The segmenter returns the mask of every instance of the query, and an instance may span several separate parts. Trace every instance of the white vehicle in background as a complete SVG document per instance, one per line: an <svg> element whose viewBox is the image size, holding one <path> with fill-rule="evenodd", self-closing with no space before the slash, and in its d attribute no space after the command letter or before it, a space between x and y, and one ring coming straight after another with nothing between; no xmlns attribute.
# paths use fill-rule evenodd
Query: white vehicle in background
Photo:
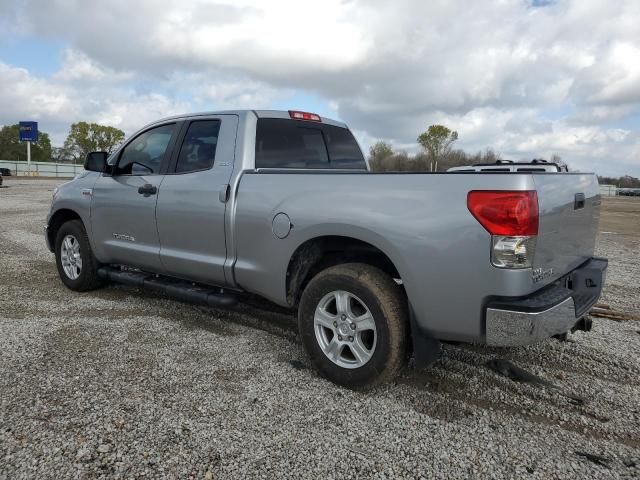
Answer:
<svg viewBox="0 0 640 480"><path fill-rule="evenodd" d="M494 163L480 163L469 166L451 167L446 172L489 172L493 173L504 172L533 172L537 173L552 172L564 172L568 171L566 167L552 162L548 162L544 160L537 159L527 162L516 162L509 160L498 160Z"/></svg>

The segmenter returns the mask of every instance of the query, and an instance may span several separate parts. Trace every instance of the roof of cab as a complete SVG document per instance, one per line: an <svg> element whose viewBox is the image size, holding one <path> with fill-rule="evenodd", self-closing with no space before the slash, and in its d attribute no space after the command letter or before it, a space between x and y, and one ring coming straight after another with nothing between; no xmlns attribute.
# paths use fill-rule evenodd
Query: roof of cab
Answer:
<svg viewBox="0 0 640 480"><path fill-rule="evenodd" d="M214 115L237 115L240 117L253 113L257 118L272 118L291 119L289 111L281 110L255 110L246 109L242 110L232 110L212 111L180 114L160 119L149 124L144 127L145 128L152 125L165 122L171 120L178 120L197 117L202 117ZM321 117L323 123L345 128L348 128L345 123L325 117ZM305 121L303 120L295 120L298 121Z"/></svg>

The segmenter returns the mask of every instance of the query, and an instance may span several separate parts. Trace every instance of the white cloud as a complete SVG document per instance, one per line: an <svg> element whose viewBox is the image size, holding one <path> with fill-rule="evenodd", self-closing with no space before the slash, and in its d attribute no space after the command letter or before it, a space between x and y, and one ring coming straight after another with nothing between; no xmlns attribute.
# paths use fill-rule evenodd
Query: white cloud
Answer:
<svg viewBox="0 0 640 480"><path fill-rule="evenodd" d="M591 67L594 71L590 79L591 83L595 87L587 99L590 103L603 104L627 104L640 102L640 46L625 42L614 44L608 52L602 62L596 66Z"/></svg>
<svg viewBox="0 0 640 480"><path fill-rule="evenodd" d="M171 115L197 110L216 110L242 108L268 108L273 102L292 95L292 90L275 88L266 83L213 71L189 74L175 73L166 78L152 84L151 88L136 86L136 82L149 82L148 77L135 75L131 72L117 72L98 63L80 52L66 49L61 69L49 78L36 77L24 68L18 68L0 62L0 125L14 123L20 119L37 119L41 124L41 128L51 134L54 143L62 145L71 123L82 120L108 124L119 128L130 134L149 122Z"/></svg>
<svg viewBox="0 0 640 480"><path fill-rule="evenodd" d="M18 113L27 118L34 118L38 117L53 118L75 113L67 91L63 88L41 79L35 78L26 70L22 68L15 68L0 62L0 112L0 123L7 123L8 118L13 118Z"/></svg>
<svg viewBox="0 0 640 480"><path fill-rule="evenodd" d="M104 78L106 74L105 70L83 53L71 49L67 49L64 54L64 59L63 68L54 76L58 79L65 81L73 80L92 81L100 80Z"/></svg>
<svg viewBox="0 0 640 480"><path fill-rule="evenodd" d="M15 123L19 120L31 119L39 121L41 130L51 133L53 144L62 144L68 132L71 123L82 120L110 124L131 133L143 125L160 117L182 112L190 108L189 102L173 100L165 95L153 93L140 94L124 83L114 83L112 78L101 82L102 77L92 73L84 83L78 83L78 70L73 70L73 74L68 74L63 70L49 79L36 78L26 70L0 63L0 125Z"/></svg>
<svg viewBox="0 0 640 480"><path fill-rule="evenodd" d="M414 147L416 135L433 122L445 123L460 132L460 145L471 150L493 147L507 155L536 156L558 153L580 168L598 166L597 155L615 157L603 166L609 172L640 174L638 135L625 121L640 122L640 2L633 0L565 0L537 9L524 0L427 2L419 0L327 0L320 2L295 0L137 1L134 8L129 0L90 2L78 0L14 0L4 5L5 22L14 32L55 39L69 45L61 71L49 80L37 78L9 66L11 78L22 75L30 86L42 92L38 103L28 100L21 107L69 123L81 115L108 120L129 129L135 124L182 109L264 107L302 91L323 99L344 120L351 124L366 144L378 138L391 139L397 146ZM3 88L17 88L7 72L0 80ZM14 99L0 93L1 104L18 108Z"/></svg>
<svg viewBox="0 0 640 480"><path fill-rule="evenodd" d="M98 82L113 84L133 79L136 75L132 72L117 72L111 69L106 68L82 52L77 50L67 48L63 53L63 59L62 66L58 72L53 76L54 80L65 82L91 83Z"/></svg>
<svg viewBox="0 0 640 480"><path fill-rule="evenodd" d="M216 70L212 70L202 73L175 73L162 83L164 90L189 92L193 98L192 102L202 108L210 110L236 109L249 108L261 109L268 108L277 100L293 94L292 90L284 88L275 88L269 84L246 77L241 77Z"/></svg>

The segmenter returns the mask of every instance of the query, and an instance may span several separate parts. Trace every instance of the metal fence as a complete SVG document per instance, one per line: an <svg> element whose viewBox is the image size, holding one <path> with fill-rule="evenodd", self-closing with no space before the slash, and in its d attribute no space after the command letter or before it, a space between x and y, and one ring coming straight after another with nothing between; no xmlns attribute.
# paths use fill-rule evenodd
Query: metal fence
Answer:
<svg viewBox="0 0 640 480"><path fill-rule="evenodd" d="M12 161L0 160L0 168L8 168L12 175L26 176L27 175L49 177L71 178L84 170L83 165L63 163L41 162L31 162L31 172L28 171L27 161Z"/></svg>
<svg viewBox="0 0 640 480"><path fill-rule="evenodd" d="M604 184L600 184L599 187L601 196L615 196L618 194L618 190L616 186L614 185Z"/></svg>

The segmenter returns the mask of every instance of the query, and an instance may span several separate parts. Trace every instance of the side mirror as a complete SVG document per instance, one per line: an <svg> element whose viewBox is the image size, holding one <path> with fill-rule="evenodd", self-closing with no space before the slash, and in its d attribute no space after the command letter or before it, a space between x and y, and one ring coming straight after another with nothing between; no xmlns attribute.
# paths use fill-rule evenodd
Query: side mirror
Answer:
<svg viewBox="0 0 640 480"><path fill-rule="evenodd" d="M99 172L104 172L106 167L106 162L109 154L106 152L91 152L87 154L84 165L85 170Z"/></svg>

